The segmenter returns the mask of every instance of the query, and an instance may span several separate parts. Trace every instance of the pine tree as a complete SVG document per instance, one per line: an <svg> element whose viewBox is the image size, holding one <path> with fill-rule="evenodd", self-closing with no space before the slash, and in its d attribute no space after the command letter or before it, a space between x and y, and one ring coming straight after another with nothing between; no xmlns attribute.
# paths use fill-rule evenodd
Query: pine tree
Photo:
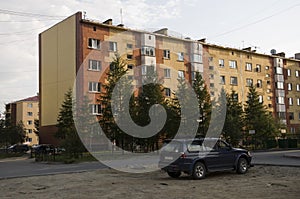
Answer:
<svg viewBox="0 0 300 199"><path fill-rule="evenodd" d="M70 89L66 92L64 100L60 109L60 110L57 121L58 122L57 127L58 129L56 133L56 137L62 141L61 144L66 150L66 151L70 156L71 157L78 158L81 153L85 151L85 148L82 143L78 134L77 133L73 117L73 107L72 107L74 103L72 96L72 90Z"/></svg>
<svg viewBox="0 0 300 199"><path fill-rule="evenodd" d="M199 121L199 126L197 134L199 137L205 136L209 126L211 114L211 108L212 106L209 93L205 84L205 82L199 72L196 72L195 78L193 81L193 82L192 86L196 94L198 100L200 115Z"/></svg>
<svg viewBox="0 0 300 199"><path fill-rule="evenodd" d="M267 110L267 109L263 104L263 103L259 101L259 95L254 86L250 86L252 87L249 87L248 98L245 105L245 121L246 129L249 133L249 130L255 130L255 134L252 136L255 140L256 144L263 144L263 141L270 137L273 137L278 134L279 129L279 125Z"/></svg>
<svg viewBox="0 0 300 199"><path fill-rule="evenodd" d="M233 145L234 146L238 146L239 142L243 137L243 133L242 133L244 125L244 114L242 105L238 100L236 91L232 90L230 94L226 93L227 105L226 118L225 123L223 129L223 136L225 137L226 141Z"/></svg>
<svg viewBox="0 0 300 199"><path fill-rule="evenodd" d="M107 84L103 85L104 91L101 96L101 103L103 107L103 113L102 117L99 122L104 132L109 139L113 142L117 141L117 144L124 148L124 144L125 134L117 125L114 118L115 117L114 113L116 114L123 114L123 110L125 106L128 106L128 104L125 104L124 98L124 94L128 94L131 90L132 85L132 81L127 78L120 78L125 75L127 71L126 67L127 63L116 53L114 60L110 63L110 69L107 74ZM113 100L112 98L113 91L117 83L120 85L118 91L116 91L117 94ZM117 107L112 107L112 99ZM121 80L123 82L118 82ZM122 117L121 115L117 117Z"/></svg>

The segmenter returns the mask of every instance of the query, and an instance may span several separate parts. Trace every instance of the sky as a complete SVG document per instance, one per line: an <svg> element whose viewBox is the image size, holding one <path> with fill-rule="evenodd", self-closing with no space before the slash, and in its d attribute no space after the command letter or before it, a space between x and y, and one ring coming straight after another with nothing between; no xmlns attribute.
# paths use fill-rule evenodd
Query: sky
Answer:
<svg viewBox="0 0 300 199"><path fill-rule="evenodd" d="M166 1L162 0L70 0L11 0L0 2L0 101L0 115L4 113L6 104L14 101L36 95L38 91L38 34L67 17L78 11L86 11L86 18L102 21L112 18L115 25L123 22L125 27L143 30L157 30L161 28L168 28L172 33L197 40L206 37L208 43L237 48L252 47L261 53L270 54L270 49L275 49L279 52L285 52L287 57L293 57L295 53L300 52L300 29L299 25L300 19L300 0L254 0L250 1L232 0L170 0ZM122 8L122 18L120 13Z"/></svg>

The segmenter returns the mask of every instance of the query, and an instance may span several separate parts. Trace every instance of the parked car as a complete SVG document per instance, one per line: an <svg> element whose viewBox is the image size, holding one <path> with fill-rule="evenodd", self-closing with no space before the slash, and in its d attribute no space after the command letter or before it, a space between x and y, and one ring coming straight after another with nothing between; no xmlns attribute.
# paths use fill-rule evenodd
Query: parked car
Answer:
<svg viewBox="0 0 300 199"><path fill-rule="evenodd" d="M29 151L29 146L25 144L15 144L13 145L9 147L8 146L8 151L11 152L25 152Z"/></svg>
<svg viewBox="0 0 300 199"><path fill-rule="evenodd" d="M39 154L49 154L55 152L55 147L53 145L49 144L42 144L38 145L32 148L33 152Z"/></svg>
<svg viewBox="0 0 300 199"><path fill-rule="evenodd" d="M215 138L204 138L198 139L188 140L182 139L166 140L160 156L159 166L162 170L167 172L170 177L177 178L183 173L185 173L191 176L195 179L200 179L205 178L206 174L210 172L228 170L235 170L238 174L243 174L247 172L249 167L253 166L251 163L252 156L251 156L250 152L244 149L234 148L223 140Z"/></svg>

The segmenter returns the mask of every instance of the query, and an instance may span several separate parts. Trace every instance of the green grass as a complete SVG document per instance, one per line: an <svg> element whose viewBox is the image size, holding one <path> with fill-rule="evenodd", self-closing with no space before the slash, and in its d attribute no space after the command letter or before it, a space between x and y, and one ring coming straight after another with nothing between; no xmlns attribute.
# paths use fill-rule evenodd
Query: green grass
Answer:
<svg viewBox="0 0 300 199"><path fill-rule="evenodd" d="M76 163L85 162L98 161L89 153L84 153L75 158L76 157L71 157L67 154L63 154L65 153L61 154L56 154L55 156L51 155L46 155L42 157L36 157L36 161L53 162L59 162L67 164Z"/></svg>
<svg viewBox="0 0 300 199"><path fill-rule="evenodd" d="M24 155L24 153L0 153L0 159L10 158L15 157L20 157Z"/></svg>

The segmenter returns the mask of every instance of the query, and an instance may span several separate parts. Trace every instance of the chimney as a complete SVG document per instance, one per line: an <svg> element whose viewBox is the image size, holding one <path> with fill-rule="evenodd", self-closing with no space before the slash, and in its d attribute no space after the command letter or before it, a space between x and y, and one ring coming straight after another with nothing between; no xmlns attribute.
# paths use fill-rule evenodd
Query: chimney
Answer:
<svg viewBox="0 0 300 199"><path fill-rule="evenodd" d="M300 53L296 53L295 55L295 59L300 60Z"/></svg>
<svg viewBox="0 0 300 199"><path fill-rule="evenodd" d="M123 29L124 25L125 24L119 24L116 26L121 27L122 27Z"/></svg>
<svg viewBox="0 0 300 199"><path fill-rule="evenodd" d="M158 30L152 33L154 33L161 34L167 36L168 36L168 28L165 28Z"/></svg>
<svg viewBox="0 0 300 199"><path fill-rule="evenodd" d="M241 49L245 51L250 51L251 52L252 51L251 47L248 47L246 48Z"/></svg>
<svg viewBox="0 0 300 199"><path fill-rule="evenodd" d="M279 56L285 58L285 53L283 52L281 52L277 54Z"/></svg>
<svg viewBox="0 0 300 199"><path fill-rule="evenodd" d="M197 40L200 42L206 43L206 38L202 38L202 39Z"/></svg>
<svg viewBox="0 0 300 199"><path fill-rule="evenodd" d="M107 19L107 20L103 22L103 24L112 25L112 19Z"/></svg>

